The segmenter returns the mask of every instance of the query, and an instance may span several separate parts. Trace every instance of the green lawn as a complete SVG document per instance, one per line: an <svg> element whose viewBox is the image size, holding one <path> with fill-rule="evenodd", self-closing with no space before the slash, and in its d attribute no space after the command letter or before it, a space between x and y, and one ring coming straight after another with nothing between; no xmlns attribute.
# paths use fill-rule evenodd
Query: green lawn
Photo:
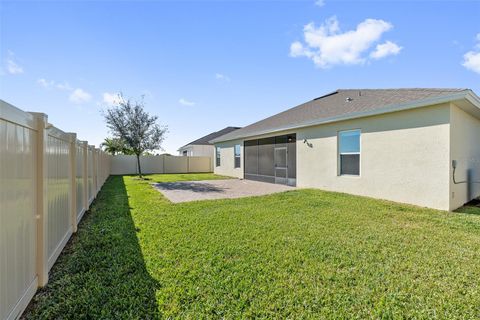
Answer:
<svg viewBox="0 0 480 320"><path fill-rule="evenodd" d="M480 318L480 208L463 208L464 213L449 213L343 194L313 190L299 190L262 197L172 204L149 185L153 181L173 181L217 178L212 175L150 175L150 181L139 180L134 177L110 177L64 252L52 270L49 284L37 294L25 315L28 319L85 318L91 319L210 318L426 318Z"/></svg>

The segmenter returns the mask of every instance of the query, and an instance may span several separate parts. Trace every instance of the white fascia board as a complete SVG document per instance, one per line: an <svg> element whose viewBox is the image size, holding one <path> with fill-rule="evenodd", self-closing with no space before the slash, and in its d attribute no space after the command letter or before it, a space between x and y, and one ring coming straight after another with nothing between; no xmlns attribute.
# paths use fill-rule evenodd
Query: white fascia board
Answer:
<svg viewBox="0 0 480 320"><path fill-rule="evenodd" d="M187 145L185 145L181 147L178 149L176 150L179 151L190 148L192 146L189 144Z"/></svg>
<svg viewBox="0 0 480 320"><path fill-rule="evenodd" d="M456 100L457 101L452 101L453 104L461 109L465 112L478 119L480 119L480 99L473 91L469 90L466 95L464 99Z"/></svg>
<svg viewBox="0 0 480 320"><path fill-rule="evenodd" d="M472 90L468 90L468 91L465 98L471 103L475 106L480 109L480 97L477 96Z"/></svg>

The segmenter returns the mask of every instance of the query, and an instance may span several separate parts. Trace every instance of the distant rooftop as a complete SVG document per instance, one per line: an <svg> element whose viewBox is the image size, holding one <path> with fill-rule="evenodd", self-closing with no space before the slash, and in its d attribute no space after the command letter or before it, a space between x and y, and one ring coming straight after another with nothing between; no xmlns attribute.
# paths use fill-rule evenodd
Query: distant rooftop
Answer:
<svg viewBox="0 0 480 320"><path fill-rule="evenodd" d="M367 114L394 106L406 105L421 101L428 102L458 94L467 93L470 89L432 88L403 88L399 89L340 89L317 98L267 118L259 121L213 140L213 142L225 141L244 138L276 131L285 130L317 124L328 120L352 117L361 114Z"/></svg>
<svg viewBox="0 0 480 320"><path fill-rule="evenodd" d="M191 142L181 147L180 149L189 145L211 145L213 144L209 142L212 140L219 137L232 132L241 128L242 127L234 127L230 126L223 129L209 134L205 136Z"/></svg>

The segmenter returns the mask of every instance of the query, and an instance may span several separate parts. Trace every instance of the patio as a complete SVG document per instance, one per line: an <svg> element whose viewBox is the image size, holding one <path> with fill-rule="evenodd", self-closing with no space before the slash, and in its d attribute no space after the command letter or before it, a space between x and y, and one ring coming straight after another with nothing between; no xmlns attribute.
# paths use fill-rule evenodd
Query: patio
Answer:
<svg viewBox="0 0 480 320"><path fill-rule="evenodd" d="M230 179L224 180L196 181L187 181L156 183L152 185L172 202L176 203L203 200L207 200L231 198L238 198L254 196L258 196L287 191L296 189L293 187L276 184L260 182L250 180Z"/></svg>

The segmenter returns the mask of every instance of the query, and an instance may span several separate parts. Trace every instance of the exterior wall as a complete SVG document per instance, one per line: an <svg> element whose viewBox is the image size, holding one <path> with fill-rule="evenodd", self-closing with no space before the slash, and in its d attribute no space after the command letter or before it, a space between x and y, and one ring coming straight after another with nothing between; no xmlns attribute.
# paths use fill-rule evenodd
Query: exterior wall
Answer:
<svg viewBox="0 0 480 320"><path fill-rule="evenodd" d="M220 156L221 154L220 162L220 166L216 167L216 160L215 155L213 159L214 173L216 174L234 177L244 179L244 172L243 167L244 157L243 140L233 140L235 141L230 141L219 143L214 146L221 148ZM234 168L234 146L240 143L241 149L241 153L240 157L241 159L241 163L240 168Z"/></svg>
<svg viewBox="0 0 480 320"><path fill-rule="evenodd" d="M188 145L184 147L179 149L179 155L181 156L183 155L183 151L188 151L188 156L204 156L213 157L214 153L214 146L212 145Z"/></svg>
<svg viewBox="0 0 480 320"><path fill-rule="evenodd" d="M480 183L473 183L474 181L480 182L480 120L474 117L452 104L450 109L451 113L451 129L450 134L451 156L451 160L456 160L457 164L455 175L456 181L460 184L454 184L453 179L453 169L450 164L451 179L449 179L450 183L450 211L459 207L480 195Z"/></svg>
<svg viewBox="0 0 480 320"><path fill-rule="evenodd" d="M182 148L178 149L179 154L178 155L180 156L184 156L183 152L186 151L187 151L187 156L190 156L193 152L193 146L187 145L189 146L186 146Z"/></svg>
<svg viewBox="0 0 480 320"><path fill-rule="evenodd" d="M333 123L275 133L267 136L273 136L293 133L297 133L297 187L310 187L365 196L445 210L449 210L449 178L450 104L440 105ZM337 135L340 130L361 129L361 137L360 176L339 176L338 171L338 146ZM233 145L239 144L243 145L243 140L218 143L221 148L221 166L215 168L215 173L234 177L243 178L243 148L241 169L233 169ZM266 135L247 138L249 139L265 137ZM304 143L305 138L308 143Z"/></svg>
<svg viewBox="0 0 480 320"><path fill-rule="evenodd" d="M429 107L336 123L299 130L297 134L297 186L302 187L313 187L395 201L444 210L449 210L449 126L450 108L448 104ZM360 146L360 176L338 176L337 135L338 131L356 129L361 129ZM303 143L304 138L311 143L311 147Z"/></svg>
<svg viewBox="0 0 480 320"><path fill-rule="evenodd" d="M179 149L179 155L183 157L183 151L187 151L187 156L194 157L210 157L211 159L211 166L209 171L212 172L214 171L213 163L214 164L215 149L213 145L188 145L184 147Z"/></svg>

